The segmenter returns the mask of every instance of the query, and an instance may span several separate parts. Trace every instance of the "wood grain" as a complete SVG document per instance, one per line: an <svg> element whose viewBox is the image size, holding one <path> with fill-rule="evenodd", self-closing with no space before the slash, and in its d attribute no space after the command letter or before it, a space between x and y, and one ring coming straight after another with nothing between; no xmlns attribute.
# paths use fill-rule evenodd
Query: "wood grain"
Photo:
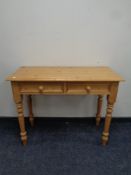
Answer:
<svg viewBox="0 0 131 175"><path fill-rule="evenodd" d="M110 68L108 67L20 67L17 71L8 77L7 76L7 80L12 81L123 81L123 78Z"/></svg>

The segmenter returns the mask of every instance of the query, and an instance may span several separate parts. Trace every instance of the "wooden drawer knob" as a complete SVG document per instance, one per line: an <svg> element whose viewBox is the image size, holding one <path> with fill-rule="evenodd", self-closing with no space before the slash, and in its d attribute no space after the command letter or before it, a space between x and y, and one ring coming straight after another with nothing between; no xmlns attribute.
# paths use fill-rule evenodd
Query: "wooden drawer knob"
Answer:
<svg viewBox="0 0 131 175"><path fill-rule="evenodd" d="M90 86L86 86L86 91L89 93L91 91L91 87Z"/></svg>
<svg viewBox="0 0 131 175"><path fill-rule="evenodd" d="M43 86L39 86L38 88L40 92L43 92L44 88Z"/></svg>

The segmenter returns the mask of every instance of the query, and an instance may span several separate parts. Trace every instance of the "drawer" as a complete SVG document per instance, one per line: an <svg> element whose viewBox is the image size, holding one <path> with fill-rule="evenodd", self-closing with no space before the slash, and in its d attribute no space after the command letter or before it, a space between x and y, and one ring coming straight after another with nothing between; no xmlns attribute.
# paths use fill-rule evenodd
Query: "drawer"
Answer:
<svg viewBox="0 0 131 175"><path fill-rule="evenodd" d="M68 83L67 88L67 94L92 94L96 95L99 94L97 95L102 94L110 94L110 84L108 83Z"/></svg>
<svg viewBox="0 0 131 175"><path fill-rule="evenodd" d="M45 82L21 82L19 88L20 86L20 92L23 94L27 94L25 93L30 94L59 94L63 93L63 87L64 87L62 83L52 82L47 83Z"/></svg>
<svg viewBox="0 0 131 175"><path fill-rule="evenodd" d="M64 95L73 94L79 95L84 94L92 94L96 95L103 94L110 94L110 86L112 86L108 83L94 83L76 82L20 82L19 84L20 92L23 94L66 94Z"/></svg>

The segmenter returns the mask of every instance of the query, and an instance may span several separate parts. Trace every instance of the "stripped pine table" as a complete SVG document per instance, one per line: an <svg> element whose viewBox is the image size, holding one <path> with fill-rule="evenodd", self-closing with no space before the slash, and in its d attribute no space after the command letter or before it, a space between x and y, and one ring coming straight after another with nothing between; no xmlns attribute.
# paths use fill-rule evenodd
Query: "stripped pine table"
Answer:
<svg viewBox="0 0 131 175"><path fill-rule="evenodd" d="M96 125L99 126L101 118L102 102L103 96L107 96L107 107L104 126L101 141L103 145L107 145L109 138L109 133L112 115L113 107L116 100L119 84L124 79L109 67L28 67L24 66L26 67L21 67L14 73L7 77L7 80L12 82L11 83L14 100L16 104L18 114L18 118L22 143L25 145L27 142L27 134L26 130L23 109L23 95L27 95L28 99L29 115L29 121L33 127L34 119L32 109L32 100L31 96L39 94L48 95L94 95L98 96L97 112L96 117Z"/></svg>

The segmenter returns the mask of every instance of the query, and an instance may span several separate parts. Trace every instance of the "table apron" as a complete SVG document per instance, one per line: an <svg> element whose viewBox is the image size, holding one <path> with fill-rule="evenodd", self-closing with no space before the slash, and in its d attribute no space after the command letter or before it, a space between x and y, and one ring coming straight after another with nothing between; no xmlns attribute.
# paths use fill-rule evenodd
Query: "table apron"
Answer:
<svg viewBox="0 0 131 175"><path fill-rule="evenodd" d="M111 87L113 83L107 82L17 82L18 84L20 94L45 94L49 95L53 94L60 95L87 95L85 94L97 95L101 94L103 95L107 95L111 93Z"/></svg>

